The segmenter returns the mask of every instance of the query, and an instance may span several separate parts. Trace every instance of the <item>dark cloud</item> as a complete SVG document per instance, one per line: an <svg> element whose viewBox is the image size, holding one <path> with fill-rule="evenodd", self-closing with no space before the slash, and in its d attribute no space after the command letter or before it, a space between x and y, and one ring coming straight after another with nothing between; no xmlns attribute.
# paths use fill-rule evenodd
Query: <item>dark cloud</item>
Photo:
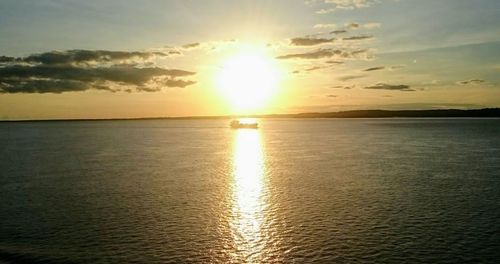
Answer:
<svg viewBox="0 0 500 264"><path fill-rule="evenodd" d="M327 43L331 43L334 39L322 38L300 37L298 38L293 38L290 40L290 44L296 46L311 46L323 44Z"/></svg>
<svg viewBox="0 0 500 264"><path fill-rule="evenodd" d="M355 50L350 53L354 55L365 53L366 53L370 50L366 49L357 49L359 50Z"/></svg>
<svg viewBox="0 0 500 264"><path fill-rule="evenodd" d="M460 85L470 85L468 84L473 85L480 84L485 82L485 80L481 79L470 79L468 80L458 81L457 84Z"/></svg>
<svg viewBox="0 0 500 264"><path fill-rule="evenodd" d="M365 87L364 89L386 90L408 91L416 91L413 89L408 85L394 85L383 83L377 83L377 84L370 86Z"/></svg>
<svg viewBox="0 0 500 264"><path fill-rule="evenodd" d="M16 61L20 61L28 63L38 63L46 65L63 64L90 64L115 63L131 61L142 62L157 56L168 56L168 54L161 52L140 52L136 51L132 52L124 51L88 50L70 50L66 51L54 51L31 55L23 58L16 58Z"/></svg>
<svg viewBox="0 0 500 264"><path fill-rule="evenodd" d="M329 94L330 95L326 95L326 97L331 98L339 97L337 95Z"/></svg>
<svg viewBox="0 0 500 264"><path fill-rule="evenodd" d="M4 80L0 81L0 93L57 93L77 91L84 91L89 89L88 84L84 82L68 80L35 80L28 79L24 80Z"/></svg>
<svg viewBox="0 0 500 264"><path fill-rule="evenodd" d="M182 53L180 51L176 50L173 50L166 52L170 55L182 55Z"/></svg>
<svg viewBox="0 0 500 264"><path fill-rule="evenodd" d="M304 70L294 70L292 73L294 74L305 73L316 71L322 69L330 67L331 66L311 66L311 67L303 69Z"/></svg>
<svg viewBox="0 0 500 264"><path fill-rule="evenodd" d="M357 50L351 50L329 49L320 49L315 51L303 53L289 54L276 57L278 59L314 59L333 58L333 57L341 59L350 59L359 58L357 59L369 57L368 51L367 49Z"/></svg>
<svg viewBox="0 0 500 264"><path fill-rule="evenodd" d="M358 36L355 36L342 38L342 40L347 41L362 40L366 40L373 39L373 36L369 35L362 35Z"/></svg>
<svg viewBox="0 0 500 264"><path fill-rule="evenodd" d="M187 49L194 48L200 46L200 43L196 42L197 43L191 43L181 46L185 49Z"/></svg>
<svg viewBox="0 0 500 264"><path fill-rule="evenodd" d="M29 66L13 65L15 66L4 67L0 68L0 80L11 79L46 78L61 80L73 80L87 82L102 82L107 81L116 82L134 85L140 85L148 81L157 76L180 77L192 75L195 73L186 71L165 69L156 67L152 68L120 67L101 67L85 68L65 65L59 66L46 65L34 66Z"/></svg>
<svg viewBox="0 0 500 264"><path fill-rule="evenodd" d="M321 49L319 50L305 53L289 54L276 57L278 59L315 59L328 58L333 56L335 52L329 49Z"/></svg>
<svg viewBox="0 0 500 264"><path fill-rule="evenodd" d="M73 91L82 91L92 89L114 91L157 91L164 87L185 87L194 83L194 81L178 79L194 75L194 72L176 69L168 69L157 67L148 60L154 56L166 56L162 52L134 52L71 50L60 52L56 51L32 55L21 58L2 57L3 63L0 67L0 93L59 93Z"/></svg>
<svg viewBox="0 0 500 264"><path fill-rule="evenodd" d="M343 76L338 78L338 80L343 81L347 81L355 79L363 78L367 76L365 75L346 75L348 76Z"/></svg>
<svg viewBox="0 0 500 264"><path fill-rule="evenodd" d="M12 62L16 61L16 58L12 57L2 56L0 56L0 63Z"/></svg>
<svg viewBox="0 0 500 264"><path fill-rule="evenodd" d="M366 72L373 71L381 70L385 69L385 66L380 66L376 67L373 67L362 70L364 71L368 71Z"/></svg>
<svg viewBox="0 0 500 264"><path fill-rule="evenodd" d="M335 31L331 31L330 34L342 34L347 33L347 30L333 30Z"/></svg>
<svg viewBox="0 0 500 264"><path fill-rule="evenodd" d="M164 83L166 86L171 87L176 87L183 88L185 87L196 83L195 81L178 79L166 79Z"/></svg>
<svg viewBox="0 0 500 264"><path fill-rule="evenodd" d="M329 60L324 63L333 64L344 64L344 62L343 61Z"/></svg>
<svg viewBox="0 0 500 264"><path fill-rule="evenodd" d="M371 67L363 70L363 71L368 72L373 71L377 71L386 69L392 71L406 67L403 65L395 65L393 66L381 66Z"/></svg>
<svg viewBox="0 0 500 264"><path fill-rule="evenodd" d="M314 71L324 68L320 66L315 66L311 67L304 70L310 72L310 71Z"/></svg>
<svg viewBox="0 0 500 264"><path fill-rule="evenodd" d="M330 88L335 89L352 89L356 86L352 85L335 85L337 86L333 86Z"/></svg>

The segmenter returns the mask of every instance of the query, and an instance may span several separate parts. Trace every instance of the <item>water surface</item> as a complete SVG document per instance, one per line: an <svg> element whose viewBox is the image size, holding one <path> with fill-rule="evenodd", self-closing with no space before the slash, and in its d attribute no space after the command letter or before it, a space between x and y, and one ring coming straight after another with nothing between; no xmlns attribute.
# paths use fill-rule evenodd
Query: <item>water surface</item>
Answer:
<svg viewBox="0 0 500 264"><path fill-rule="evenodd" d="M17 263L269 263L339 262L430 263L497 262L500 257L500 119L262 119L258 130L230 130L227 120L162 120L0 123L0 261Z"/></svg>

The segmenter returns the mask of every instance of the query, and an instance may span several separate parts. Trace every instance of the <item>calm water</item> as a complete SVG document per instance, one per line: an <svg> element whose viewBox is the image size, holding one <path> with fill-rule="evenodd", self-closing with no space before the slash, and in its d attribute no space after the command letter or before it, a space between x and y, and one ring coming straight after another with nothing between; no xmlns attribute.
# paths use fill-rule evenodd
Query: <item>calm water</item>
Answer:
<svg viewBox="0 0 500 264"><path fill-rule="evenodd" d="M288 119L284 120L261 120L260 130L230 130L227 120L0 123L0 262L25 263L129 263L302 263L307 262L330 263L374 262L381 263L454 263L473 262L498 263L500 259L500 119L398 119L314 120Z"/></svg>

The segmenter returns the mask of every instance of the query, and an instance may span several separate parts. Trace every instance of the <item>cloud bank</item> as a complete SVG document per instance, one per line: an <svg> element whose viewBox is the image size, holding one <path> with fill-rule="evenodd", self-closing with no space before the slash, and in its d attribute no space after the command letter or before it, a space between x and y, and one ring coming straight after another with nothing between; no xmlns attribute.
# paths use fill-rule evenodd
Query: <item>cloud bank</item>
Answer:
<svg viewBox="0 0 500 264"><path fill-rule="evenodd" d="M124 91L152 92L159 91L165 87L184 87L194 84L196 81L181 79L195 74L194 72L177 69L167 69L155 66L153 61L159 57L167 57L170 53L155 52L88 50L69 50L67 51L53 51L16 58L3 56L0 57L0 93L58 93L89 90Z"/></svg>

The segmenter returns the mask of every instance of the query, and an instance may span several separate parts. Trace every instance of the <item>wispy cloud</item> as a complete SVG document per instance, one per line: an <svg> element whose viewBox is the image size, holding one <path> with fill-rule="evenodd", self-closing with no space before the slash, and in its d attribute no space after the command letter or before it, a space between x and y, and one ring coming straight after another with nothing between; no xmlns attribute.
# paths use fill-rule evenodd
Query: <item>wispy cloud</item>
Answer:
<svg viewBox="0 0 500 264"><path fill-rule="evenodd" d="M330 34L343 34L347 33L347 30L333 30L335 31L331 31Z"/></svg>
<svg viewBox="0 0 500 264"><path fill-rule="evenodd" d="M356 36L346 37L342 38L342 40L347 41L366 40L370 40L373 39L373 36L369 35L358 35L360 36Z"/></svg>
<svg viewBox="0 0 500 264"><path fill-rule="evenodd" d="M373 29L380 28L381 26L381 24L379 23L373 22L369 22L371 23L367 23L363 25L364 28L369 29Z"/></svg>
<svg viewBox="0 0 500 264"><path fill-rule="evenodd" d="M351 80L358 79L366 77L366 75L345 75L347 76L342 76L338 78L338 80L343 81L347 81Z"/></svg>
<svg viewBox="0 0 500 264"><path fill-rule="evenodd" d="M416 91L409 86L410 85L399 84L401 85L394 85L383 83L377 83L377 84L370 86L364 87L364 89L384 90L388 90L405 91Z"/></svg>
<svg viewBox="0 0 500 264"><path fill-rule="evenodd" d="M329 88L336 89L351 89L355 88L355 85L336 85Z"/></svg>
<svg viewBox="0 0 500 264"><path fill-rule="evenodd" d="M364 69L363 71L367 72L374 71L386 70L393 71L400 69L405 67L405 65L394 65L392 66L377 66Z"/></svg>
<svg viewBox="0 0 500 264"><path fill-rule="evenodd" d="M335 28L338 26L335 24L332 23L328 24L318 24L314 25L314 28L320 28L318 29L327 28Z"/></svg>
<svg viewBox="0 0 500 264"><path fill-rule="evenodd" d="M375 0L309 0L305 3L311 4L316 3L320 3L327 4L331 7L324 8L317 11L315 12L318 14L326 14L334 12L339 9L344 10L352 10L358 8L363 8L368 7L377 2L379 1Z"/></svg>
<svg viewBox="0 0 500 264"><path fill-rule="evenodd" d="M371 71L375 71L382 70L386 68L385 66L379 66L377 67L373 67L362 70L367 72Z"/></svg>
<svg viewBox="0 0 500 264"><path fill-rule="evenodd" d="M282 55L275 58L280 59L319 59L327 58L350 59L367 59L371 58L370 50L366 49L349 50L331 49L320 49L315 51L303 53L298 53Z"/></svg>
<svg viewBox="0 0 500 264"><path fill-rule="evenodd" d="M325 61L325 63L332 64L342 64L346 63L344 61L332 60L327 60L329 61Z"/></svg>
<svg viewBox="0 0 500 264"><path fill-rule="evenodd" d="M468 79L470 80L465 80L459 81L455 84L462 85L475 85L480 84L485 82L485 80L481 79Z"/></svg>
<svg viewBox="0 0 500 264"><path fill-rule="evenodd" d="M194 42L196 43L191 43L183 45L182 48L187 49L195 48L200 46L202 44L198 42Z"/></svg>
<svg viewBox="0 0 500 264"><path fill-rule="evenodd" d="M306 69L304 70L309 72L318 70L323 68L325 67L318 66L314 66Z"/></svg>
<svg viewBox="0 0 500 264"><path fill-rule="evenodd" d="M301 37L297 38L293 38L290 40L290 44L296 46L311 46L324 44L329 43L330 43L335 40L334 39L322 38L316 38L304 37Z"/></svg>
<svg viewBox="0 0 500 264"><path fill-rule="evenodd" d="M352 23L345 24L345 27L350 29L354 29L354 30L363 28L366 29L374 29L382 27L380 23L373 22L362 24L354 22L350 22Z"/></svg>

